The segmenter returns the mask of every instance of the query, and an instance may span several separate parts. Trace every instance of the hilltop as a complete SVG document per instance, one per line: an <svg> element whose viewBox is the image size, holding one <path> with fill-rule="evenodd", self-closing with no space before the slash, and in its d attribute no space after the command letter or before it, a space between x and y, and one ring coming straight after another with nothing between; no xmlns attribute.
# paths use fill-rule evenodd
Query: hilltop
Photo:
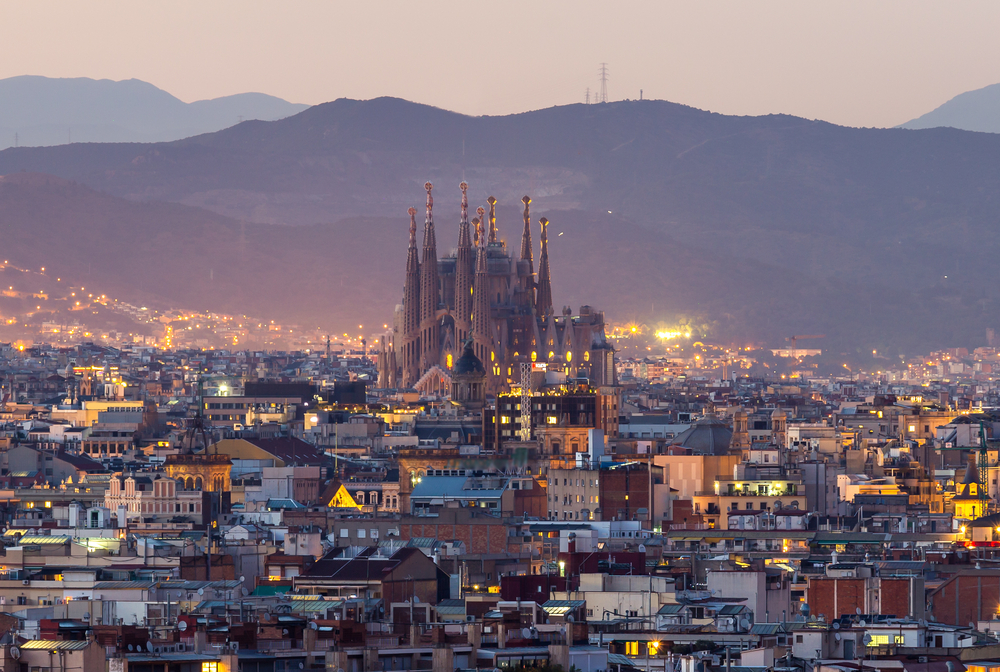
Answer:
<svg viewBox="0 0 1000 672"><path fill-rule="evenodd" d="M134 79L119 81L84 78L51 78L36 76L19 76L0 80L0 149L15 146L47 146L73 143L169 141L218 130L237 124L243 119L275 120L295 114L309 107L259 93L246 93L186 103L149 83Z"/></svg>
<svg viewBox="0 0 1000 672"><path fill-rule="evenodd" d="M991 273L1000 217L1000 137L956 130L854 129L787 116L732 117L657 100L566 106L503 117L471 117L386 97L370 101L336 100L275 122L248 121L222 131L164 144L77 144L59 147L10 149L0 152L0 172L36 171L53 174L130 201L164 201L196 207L235 220L285 226L270 253L309 264L316 245L331 258L316 265L344 264L343 272L371 279L370 259L377 258L393 281L386 291L370 294L385 322L400 295L407 206L421 204L425 179L436 184L439 247L451 247L458 210L458 181L468 179L473 208L493 193L507 209L505 231L518 227L517 200L526 193L534 197L533 213L582 226L591 244L573 250L571 259L553 249L553 263L569 266L556 280L556 302L603 306L613 319L635 316L668 323L683 313L717 324L717 336L739 332L749 338L780 339L794 333L830 333L827 347L890 348L981 343L995 324L1000 290ZM566 290L592 284L591 294L560 296L559 281L566 278ZM237 250L231 242L216 253L230 260ZM366 254L337 256L353 245Z"/></svg>

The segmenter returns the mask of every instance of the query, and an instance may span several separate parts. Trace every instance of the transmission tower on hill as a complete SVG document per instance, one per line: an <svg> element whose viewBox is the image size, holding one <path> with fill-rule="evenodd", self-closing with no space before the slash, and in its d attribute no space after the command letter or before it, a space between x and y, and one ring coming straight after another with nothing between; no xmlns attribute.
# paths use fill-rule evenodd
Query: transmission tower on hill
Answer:
<svg viewBox="0 0 1000 672"><path fill-rule="evenodd" d="M586 88L585 97L585 104L590 104L591 102L590 97L591 99L590 92L590 88L588 87Z"/></svg>
<svg viewBox="0 0 1000 672"><path fill-rule="evenodd" d="M607 63L601 63L600 70L600 93L598 98L598 102L607 103L608 101L607 83L608 77Z"/></svg>

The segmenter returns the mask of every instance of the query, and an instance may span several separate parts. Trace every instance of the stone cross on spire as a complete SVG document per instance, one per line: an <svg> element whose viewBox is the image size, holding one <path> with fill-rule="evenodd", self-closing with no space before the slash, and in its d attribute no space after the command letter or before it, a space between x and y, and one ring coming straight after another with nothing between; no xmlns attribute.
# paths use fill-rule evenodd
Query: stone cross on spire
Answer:
<svg viewBox="0 0 1000 672"><path fill-rule="evenodd" d="M468 198L467 196L468 184L464 181L459 185L462 192L461 207L461 223L468 223Z"/></svg>
<svg viewBox="0 0 1000 672"><path fill-rule="evenodd" d="M476 238L475 243L477 247L485 247L485 242L484 232L485 224L485 210L481 205L477 209L477 215Z"/></svg>
<svg viewBox="0 0 1000 672"><path fill-rule="evenodd" d="M490 207L489 214L489 238L488 242L491 244L497 243L497 232L495 211L495 207L497 200L495 197L491 196L487 199Z"/></svg>
<svg viewBox="0 0 1000 672"><path fill-rule="evenodd" d="M426 204L426 215L425 222L433 222L433 216L432 212L433 206L433 198L432 193L433 186L431 182L426 182L424 186L427 193Z"/></svg>

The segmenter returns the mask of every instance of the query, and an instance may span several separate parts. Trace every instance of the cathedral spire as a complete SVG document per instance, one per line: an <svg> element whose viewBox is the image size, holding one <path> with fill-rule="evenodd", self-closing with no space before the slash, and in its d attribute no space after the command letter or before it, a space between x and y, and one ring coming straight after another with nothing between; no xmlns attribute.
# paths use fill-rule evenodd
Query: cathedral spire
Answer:
<svg viewBox="0 0 1000 672"><path fill-rule="evenodd" d="M552 313L552 302L550 272L548 254L547 228L548 220L544 217L539 220L541 230L540 239L541 245L536 298L536 315L544 319Z"/></svg>
<svg viewBox="0 0 1000 672"><path fill-rule="evenodd" d="M492 345L492 335L490 325L490 310L491 306L488 267L487 240L486 221L481 219L476 258L473 299L472 322L472 332L475 354L487 366L488 372L492 374L492 368L490 356ZM480 207L477 212L484 213L484 209Z"/></svg>
<svg viewBox="0 0 1000 672"><path fill-rule="evenodd" d="M439 328L437 312L440 301L440 289L436 251L436 242L433 217L433 207L432 184L428 181L424 186L427 193L424 237L423 242L423 256L420 271L420 301L421 367L425 369L438 363L440 357Z"/></svg>
<svg viewBox="0 0 1000 672"><path fill-rule="evenodd" d="M404 387L411 387L419 379L420 337L420 286L421 282L420 267L416 242L416 208L411 207L407 210L410 217L409 239L403 300L402 341L401 353L402 357L402 382Z"/></svg>
<svg viewBox="0 0 1000 672"><path fill-rule="evenodd" d="M487 200L490 206L489 215L489 243L494 244L498 242L498 233L496 225L495 206L497 199L491 195Z"/></svg>
<svg viewBox="0 0 1000 672"><path fill-rule="evenodd" d="M454 317L456 332L456 345L464 342L471 329L471 319L473 302L474 268L473 256L468 215L467 183L463 181L460 185L462 192L460 228L456 260L455 283L455 312Z"/></svg>
<svg viewBox="0 0 1000 672"><path fill-rule="evenodd" d="M526 194L521 200L524 205L524 211L523 216L524 226L522 234L520 253L520 259L525 260L529 262L529 273L534 274L533 263L532 245L530 227L530 216L529 207L532 199Z"/></svg>

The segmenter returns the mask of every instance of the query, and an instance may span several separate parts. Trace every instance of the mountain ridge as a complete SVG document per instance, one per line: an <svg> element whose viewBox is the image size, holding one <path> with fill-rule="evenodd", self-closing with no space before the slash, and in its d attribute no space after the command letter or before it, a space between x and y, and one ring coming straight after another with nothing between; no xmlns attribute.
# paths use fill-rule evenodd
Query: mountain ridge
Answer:
<svg viewBox="0 0 1000 672"><path fill-rule="evenodd" d="M947 101L933 110L900 125L899 128L912 129L923 129L939 127L947 127L970 131L986 133L1000 133L1000 82L978 89L961 93Z"/></svg>
<svg viewBox="0 0 1000 672"><path fill-rule="evenodd" d="M173 140L222 129L238 123L241 117L276 119L300 112L309 106L291 103L267 94L245 93L186 103L150 83L137 79L119 80L80 78L54 78L26 75L0 80L0 149L18 144L22 146L47 146L80 142L144 142Z"/></svg>
<svg viewBox="0 0 1000 672"><path fill-rule="evenodd" d="M596 105L571 105L502 117L472 117L396 99L336 100L275 122L248 121L225 130L168 143L8 149L0 152L0 174L24 170L51 173L125 199L182 203L248 222L303 226L371 218L403 223L386 233L387 254L405 239L406 207L423 203L423 182L434 182L438 223L458 218L458 181L467 180L472 208L493 194L517 224L519 198L532 195L532 213L557 212L587 224L592 246L577 250L574 263L606 281L584 302L668 322L682 312L713 321L721 314L740 315L753 327L746 335L772 338L793 333L826 333L834 309L851 318L837 329L858 334L881 351L895 340L944 347L957 342L981 343L1000 309L1000 287L990 271L1000 238L1000 137L951 129L856 129L783 115L732 117L663 101L628 101ZM638 264L611 252L640 238L661 253ZM686 296L658 315L643 313L642 305L666 305L644 288ZM747 313L752 305L767 306L772 325ZM699 277L673 273L676 262L699 268ZM399 299L397 288L382 298L388 314ZM729 271L737 267L757 280L747 284ZM775 281L764 278L751 268L765 268ZM364 274L360 260L344 262ZM389 263L403 267L402 253Z"/></svg>

